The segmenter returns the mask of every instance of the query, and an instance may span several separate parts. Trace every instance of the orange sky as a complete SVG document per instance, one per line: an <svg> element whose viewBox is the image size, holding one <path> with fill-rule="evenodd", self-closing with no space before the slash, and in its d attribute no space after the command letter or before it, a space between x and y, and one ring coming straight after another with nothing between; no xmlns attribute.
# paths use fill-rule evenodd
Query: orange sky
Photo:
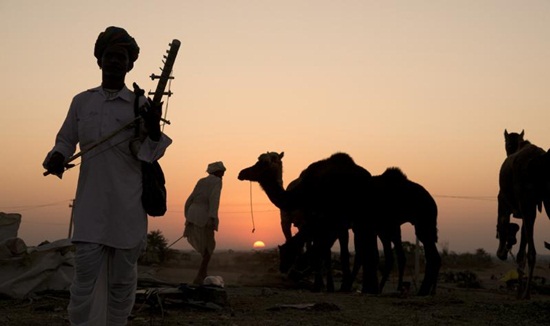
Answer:
<svg viewBox="0 0 550 326"><path fill-rule="evenodd" d="M174 37L183 42L175 65L168 117L173 123L164 129L175 141L161 162L167 177L170 210L164 218L150 219L150 229L160 229L171 244L183 233L182 205L209 162L222 160L227 167L222 195L218 249L251 249L254 242L261 239L270 248L282 243L278 212L255 183L252 190L255 230L253 234L249 183L236 180L239 170L254 163L259 154L268 151L285 151L285 184L294 179L310 162L328 157L336 151L344 151L375 175L389 166L398 166L414 181L423 185L434 195L439 207L440 248L461 252L484 248L489 252L495 252L496 201L498 170L504 158L503 132L525 130L527 139L546 149L550 146L548 81L550 76L550 3L546 1L464 1L446 2L424 1L99 1L82 4L67 0L50 2L0 1L1 85L4 96L0 140L4 154L0 164L0 212L19 212L24 216L19 236L31 245L67 237L70 200L74 197L78 168L66 173L63 180L42 176L41 162L51 147L74 94L100 84L100 74L92 50L97 34L112 24L126 28L136 39L142 52L127 80L129 86L134 81L147 90L156 87L147 77L161 66L161 57ZM550 241L550 222L544 215L536 221L536 243L542 252L542 240ZM405 240L414 241L409 225L405 227ZM173 248L191 249L182 239Z"/></svg>

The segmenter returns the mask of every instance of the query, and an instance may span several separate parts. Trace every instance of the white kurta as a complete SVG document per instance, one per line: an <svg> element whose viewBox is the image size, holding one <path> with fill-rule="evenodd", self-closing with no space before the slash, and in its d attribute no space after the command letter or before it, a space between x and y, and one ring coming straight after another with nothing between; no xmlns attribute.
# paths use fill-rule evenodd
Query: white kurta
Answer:
<svg viewBox="0 0 550 326"><path fill-rule="evenodd" d="M74 228L73 241L91 242L123 249L134 248L145 239L147 232L147 216L141 204L142 185L141 164L130 152L129 141L133 139L135 134L134 128L128 128L110 140L82 156L74 209ZM55 145L46 158L46 163L53 152L58 151L67 158L73 155L78 143L81 150L85 150L101 139L134 119L134 93L125 87L113 99L108 99L101 86L81 93L74 97L65 121L57 135ZM140 160L151 162L162 157L166 149L173 141L163 134L157 143L147 137L140 149L138 156Z"/></svg>
<svg viewBox="0 0 550 326"><path fill-rule="evenodd" d="M222 186L222 179L219 177L211 174L198 181L193 191L186 201L184 207L184 212L187 222L190 222L200 227L204 227L209 221L209 219L214 219L214 223L217 227L219 221L218 212Z"/></svg>

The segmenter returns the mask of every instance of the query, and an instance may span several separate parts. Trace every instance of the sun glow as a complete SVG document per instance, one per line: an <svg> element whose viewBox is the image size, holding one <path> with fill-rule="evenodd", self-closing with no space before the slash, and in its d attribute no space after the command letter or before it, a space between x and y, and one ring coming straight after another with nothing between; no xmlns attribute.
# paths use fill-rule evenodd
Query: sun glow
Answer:
<svg viewBox="0 0 550 326"><path fill-rule="evenodd" d="M253 248L256 249L263 248L265 247L265 243L262 241L256 241L255 243L254 241Z"/></svg>

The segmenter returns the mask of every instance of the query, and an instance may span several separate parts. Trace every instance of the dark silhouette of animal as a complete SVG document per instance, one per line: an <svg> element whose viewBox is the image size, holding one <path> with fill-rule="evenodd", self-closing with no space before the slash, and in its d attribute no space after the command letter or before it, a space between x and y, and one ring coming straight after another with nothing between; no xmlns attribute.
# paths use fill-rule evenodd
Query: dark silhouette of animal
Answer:
<svg viewBox="0 0 550 326"><path fill-rule="evenodd" d="M270 200L280 209L285 211L302 210L304 214L306 229L300 230L307 241L311 242L310 253L312 268L316 273L314 289L318 289L322 282L323 266L327 266L331 248L340 235L347 233L353 220L364 215L364 209L361 199L366 190L366 183L371 176L367 170L355 164L352 158L344 153L337 153L326 159L310 164L300 175L300 182L295 188L285 190L277 180L282 179L282 160L284 153L267 152L259 156L258 160L253 166L243 169L238 175L239 180L258 181ZM376 276L377 259L373 264L375 273L372 278L364 277L364 292L378 293L378 286ZM343 270L343 278L347 281L350 277L350 273ZM347 250L347 246L341 246L341 250ZM373 247L369 253L378 251Z"/></svg>
<svg viewBox="0 0 550 326"><path fill-rule="evenodd" d="M307 276L311 273L311 259L314 259L306 248L304 253L304 245L308 243L307 235L300 230L283 244L279 246L280 262L280 272L292 274L291 278L297 281ZM398 227L395 232L390 236L378 235L383 245L385 263L382 270L382 277L379 284L379 290L382 291L386 283L393 268L393 253L391 244L394 243L398 264L398 279L397 292L403 292L403 277L406 260L401 238L401 231ZM340 261L343 275L344 275L340 290L343 291L351 291L353 283L362 265L362 260L357 258L361 255L356 254L351 278L347 278L344 276L350 274L349 270L350 260L349 250L341 250ZM334 288L333 281L333 275L331 274L332 262L330 252L322 258L322 263L324 268L323 272L326 276L327 282L327 289ZM347 230L343 230L338 239L341 248L347 248L349 241L349 235ZM356 243L355 248L359 247Z"/></svg>
<svg viewBox="0 0 550 326"><path fill-rule="evenodd" d="M375 221L379 237L384 247L384 254L387 261L392 255L390 242L394 242L399 270L398 291L402 291L403 284L402 280L405 263L405 254L402 246L400 226L405 223L411 223L414 227L416 236L423 245L426 261L425 274L417 295L434 294L441 264L441 258L436 246L438 240L437 227L437 206L435 201L428 191L420 185L409 180L399 168L392 167L387 169L383 174L372 177L370 188L370 203L367 214ZM381 285L385 282L393 264L392 257L386 264ZM352 281L363 262L356 260L352 273ZM355 245L360 250L364 245ZM357 257L364 257L360 253ZM359 242L363 238L359 237Z"/></svg>
<svg viewBox="0 0 550 326"><path fill-rule="evenodd" d="M283 273L291 273L293 279L298 280L306 276L311 272L310 263L311 256L307 250L304 253L304 247L310 248L311 242L303 231L292 237L291 226L294 225L299 229L303 226L305 219L303 210L299 209L290 212L282 210L280 211L281 221L281 226L285 240L285 244L279 246L280 260L280 271ZM389 277L394 264L392 246L393 242L398 264L398 277L397 292L403 292L403 277L406 260L404 251L402 245L400 225L391 232L378 234L383 246L384 256L384 266L380 283L380 291L382 291ZM351 275L349 264L350 253L348 249L349 241L349 235L348 230L341 230L338 236L340 251L340 258L342 273L344 276L340 291L351 291L353 281L361 267L359 258L354 263L353 277L349 278L346 276ZM323 265L325 269L327 284L326 286L328 291L334 288L333 279L331 271L332 266L330 253L324 257ZM286 190L291 190L299 184L301 178L297 178L288 184ZM316 281L318 287L322 284L321 280Z"/></svg>
<svg viewBox="0 0 550 326"><path fill-rule="evenodd" d="M315 256L311 249L314 245L311 235L308 231L307 227L303 227L283 244L279 246L280 264L280 271L283 273L288 273L290 278L297 282L315 272L315 279L312 290L316 291L320 291L324 285L323 278L323 274L326 278L326 288L328 292L334 292L334 283L332 265L332 253L330 249L325 252L322 252L320 257ZM343 277L340 291L347 291L351 290L350 274L351 274L349 263L350 257L347 246L349 242L349 235L347 230L337 237L341 247L340 256Z"/></svg>
<svg viewBox="0 0 550 326"><path fill-rule="evenodd" d="M292 233L291 228L293 224L298 230L305 221L304 212L302 209L295 209L291 211L281 210L280 209L281 228L286 242L292 237ZM288 184L286 190L291 190L299 184L301 178L297 178Z"/></svg>
<svg viewBox="0 0 550 326"><path fill-rule="evenodd" d="M398 275L397 292L404 292L403 283L403 279L406 262L406 258L402 243L400 226L394 228L394 230L382 230L377 233L383 247L384 259L384 266L382 270L382 276L379 287L381 292L382 291L386 283L393 268L394 261L393 259L392 242L394 247L395 253L397 259ZM364 264L360 258L362 254L356 255L351 274L350 282L353 283L359 271ZM361 251L361 246L356 243L354 247Z"/></svg>
<svg viewBox="0 0 550 326"><path fill-rule="evenodd" d="M508 133L506 129L505 130L504 134L505 138L505 148L507 156L509 156L514 153L517 152L524 142L524 131L523 129L521 133Z"/></svg>
<svg viewBox="0 0 550 326"><path fill-rule="evenodd" d="M356 235L355 241L356 255L350 282L352 283L363 264L364 255L361 251L365 246L359 242L364 238L360 234L366 228L372 228L374 219L378 236L383 246L385 262L379 287L381 292L393 267L393 254L391 244L394 243L398 265L398 292L403 292L403 277L406 260L401 238L401 225L408 222L413 224L417 236L424 246L427 265L424 279L419 290L419 295L435 294L437 280L441 263L441 259L436 244L438 239L437 232L437 206L435 200L422 186L407 179L406 175L399 168L388 168L382 175L371 177L369 188L369 194L370 198L367 210L368 219L359 220L359 224L364 221L368 226L357 225L353 227Z"/></svg>
<svg viewBox="0 0 550 326"><path fill-rule="evenodd" d="M312 237L305 223L307 212L302 209L296 209L291 211L281 210L281 225L283 233L285 237L285 244L279 246L280 260L280 272L285 273L291 272L292 278L298 281L302 278L307 276L311 271L311 255L309 251L312 245ZM343 277L343 281L340 288L341 291L347 291L351 290L351 284L348 280L350 279L351 272L349 264L350 256L348 247L349 241L349 234L347 229L341 229L337 236L340 247L340 258ZM323 272L316 274L316 280L314 284L314 290L319 290L323 287L322 274L326 274L326 285L327 291L334 292L334 284L332 272L332 254L330 250L322 257ZM286 190L293 190L300 182L302 178L297 178L288 184ZM291 228L292 224L299 230L297 234L292 237Z"/></svg>
<svg viewBox="0 0 550 326"><path fill-rule="evenodd" d="M537 211L541 213L543 202L546 212L549 217L550 201L550 154L528 141L523 139L524 133L509 133L505 129L504 136L507 156L500 169L499 180L497 236L499 243L497 254L499 259L506 260L509 252L517 241L515 236L520 226L510 222L510 216L522 220L520 242L516 258L518 266L519 280L518 297L524 299L530 299L530 289L533 276L533 272L536 262L536 251L534 241L534 227ZM526 279L524 277L526 265L528 270Z"/></svg>
<svg viewBox="0 0 550 326"><path fill-rule="evenodd" d="M392 169L386 173L385 177L375 180L367 170L355 164L349 155L339 152L326 159L313 163L302 172L300 185L293 189L286 191L276 181L282 174L282 155L269 152L261 155L255 165L242 170L239 174L239 179L259 182L269 198L280 209L290 210L299 207L306 210L306 224L312 240L312 255L316 270L320 270L321 263L342 230L346 230L351 227L355 235L356 259L360 259L363 269L362 293L379 293L379 286L377 278L378 254L377 238L379 234L391 234L403 223L410 222L414 225L418 238L424 244L427 263L425 276L418 294L426 295L434 292L440 265L440 257L435 244L437 240L437 228L436 224L437 208L433 199L421 186L408 180L400 170ZM418 209L418 202L426 203L425 197L431 199L431 206ZM422 217L410 213L411 208L424 213ZM402 205L394 204L397 197Z"/></svg>

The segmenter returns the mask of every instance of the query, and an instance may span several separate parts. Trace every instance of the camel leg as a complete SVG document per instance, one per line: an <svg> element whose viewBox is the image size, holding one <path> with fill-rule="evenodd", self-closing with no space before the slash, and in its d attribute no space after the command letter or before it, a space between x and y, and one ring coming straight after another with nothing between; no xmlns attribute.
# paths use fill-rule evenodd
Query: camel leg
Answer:
<svg viewBox="0 0 550 326"><path fill-rule="evenodd" d="M332 235L328 235L316 237L311 247L312 253L312 258L311 265L315 273L315 278L313 288L313 292L319 292L323 289L324 285L323 277L326 275L327 282L326 287L328 292L334 292L334 285L332 273L332 259L331 248L336 239Z"/></svg>
<svg viewBox="0 0 550 326"><path fill-rule="evenodd" d="M327 292L334 292L335 290L333 277L332 264L332 256L330 248L326 253L325 260L324 258L325 267L325 271L327 282Z"/></svg>
<svg viewBox="0 0 550 326"><path fill-rule="evenodd" d="M327 282L327 292L333 292L335 291L333 275L332 264L332 254L331 249L337 239L339 239L341 231L334 233L330 232L327 237L323 237L322 244L324 249L322 249L325 254L322 260L324 264L325 273ZM349 271L349 251L347 258L346 256ZM347 240L346 243L346 247L345 249L347 253ZM341 252L343 250L341 247Z"/></svg>
<svg viewBox="0 0 550 326"><path fill-rule="evenodd" d="M319 292L323 289L324 285L323 277L324 271L324 262L326 261L327 251L325 250L321 250L319 244L314 241L312 247L310 248L312 253L310 263L312 268L314 272L314 282L312 290L314 292Z"/></svg>
<svg viewBox="0 0 550 326"><path fill-rule="evenodd" d="M406 258L402 243L401 236L401 231L399 227L399 232L397 236L394 237L393 241L397 259L398 271L398 285L397 290L402 293L404 291L403 286L403 279L405 266L406 262Z"/></svg>
<svg viewBox="0 0 550 326"><path fill-rule="evenodd" d="M527 244L527 252L526 256L528 272L526 281L523 293L519 294L521 299L530 299L530 291L533 274L536 262L536 250L534 242L534 227L536 214L536 210L532 216L530 211L524 218L524 223L526 240Z"/></svg>
<svg viewBox="0 0 550 326"><path fill-rule="evenodd" d="M290 221L284 220L281 216L281 228L286 241L287 241L292 237L292 233L291 228L292 224ZM283 214L282 212L281 215Z"/></svg>
<svg viewBox="0 0 550 326"><path fill-rule="evenodd" d="M522 223L521 230L520 242L518 250L516 259L518 278L518 298L522 298L525 292L526 285L525 283L525 279L526 253L527 242L526 223L526 219L524 218Z"/></svg>
<svg viewBox="0 0 550 326"><path fill-rule="evenodd" d="M526 219L523 219L522 225L521 228L521 236L520 243L517 254L517 259L518 267L524 270L526 261L526 253L527 247L528 241L527 243L528 236L526 227Z"/></svg>
<svg viewBox="0 0 550 326"><path fill-rule="evenodd" d="M348 228L344 228L340 233L338 238L340 247L340 257L342 272L342 282L341 286L340 291L347 292L351 291L351 286L352 286L351 282L350 259L350 255L348 246L349 242L349 233Z"/></svg>
<svg viewBox="0 0 550 326"><path fill-rule="evenodd" d="M536 251L535 247L532 236L529 242L531 242L528 248L527 258L529 271L528 272L528 277L525 292L523 296L524 299L530 299L530 292L534 271L534 270L536 263Z"/></svg>
<svg viewBox="0 0 550 326"><path fill-rule="evenodd" d="M381 237L381 241L383 246L384 258L384 267L379 287L380 292L382 292L385 284L387 281L389 277L389 275L393 267L393 253L392 251L390 238L386 235L385 235Z"/></svg>
<svg viewBox="0 0 550 326"><path fill-rule="evenodd" d="M362 265L363 252L362 249L361 236L358 236L358 231L357 233L354 229L354 247L355 255L353 264L353 268L351 272L350 279L349 278L350 287L350 289Z"/></svg>
<svg viewBox="0 0 550 326"><path fill-rule="evenodd" d="M431 294L435 294L436 285L440 267L441 265L441 258L437 249L436 245L434 241L422 241L420 238L424 246L426 262L425 273L421 286L418 293L419 296L423 296Z"/></svg>
<svg viewBox="0 0 550 326"><path fill-rule="evenodd" d="M368 231L361 234L365 237L363 241L361 239L362 247L362 254L363 276L362 293L376 294L380 293L378 285L378 279L377 272L379 260L377 237L376 233L371 230L366 230Z"/></svg>

